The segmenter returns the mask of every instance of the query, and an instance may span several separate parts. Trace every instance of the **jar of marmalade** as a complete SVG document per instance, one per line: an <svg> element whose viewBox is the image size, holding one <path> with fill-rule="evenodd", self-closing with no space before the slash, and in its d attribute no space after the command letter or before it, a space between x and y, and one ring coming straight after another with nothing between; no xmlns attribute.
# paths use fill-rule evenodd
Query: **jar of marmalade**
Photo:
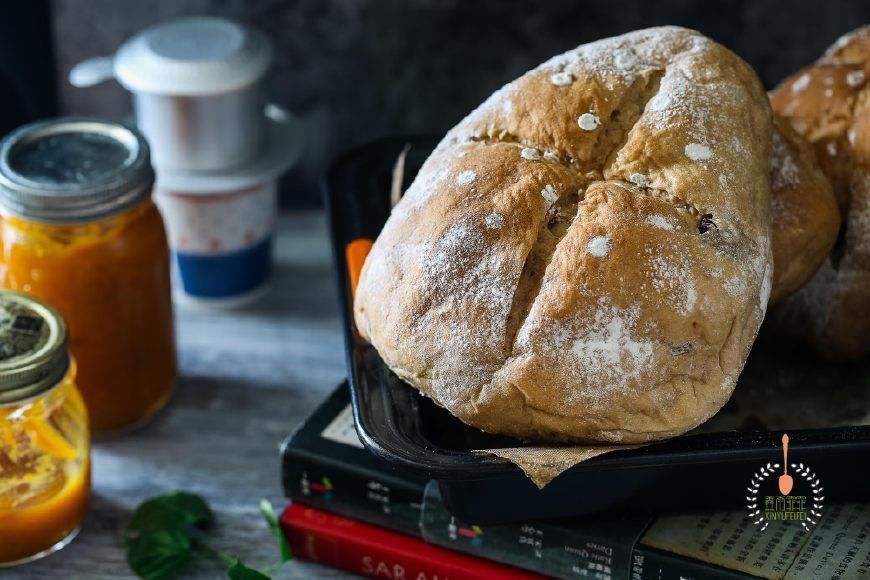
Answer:
<svg viewBox="0 0 870 580"><path fill-rule="evenodd" d="M91 420L91 428L95 435L108 434L143 423L168 401L177 377L170 281L169 252L162 218L150 197L154 179L147 143L137 131L121 124L96 119L72 118L51 120L26 126L5 137L0 148L0 287L17 290L45 300L60 311L69 328L71 353L78 363L78 380Z"/></svg>
<svg viewBox="0 0 870 580"><path fill-rule="evenodd" d="M30 561L60 549L74 537L84 516L90 492L89 434L85 406L74 382L75 368L67 351L67 331L63 321L53 309L31 297L7 291L0 291L0 567Z"/></svg>

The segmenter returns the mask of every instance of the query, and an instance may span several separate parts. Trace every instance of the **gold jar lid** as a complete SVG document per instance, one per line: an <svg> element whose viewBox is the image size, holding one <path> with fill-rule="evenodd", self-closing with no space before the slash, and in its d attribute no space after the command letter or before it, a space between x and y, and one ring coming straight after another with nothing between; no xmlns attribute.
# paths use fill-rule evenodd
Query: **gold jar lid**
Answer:
<svg viewBox="0 0 870 580"><path fill-rule="evenodd" d="M0 290L0 405L20 402L50 389L61 381L69 369L70 361L67 346L67 328L61 316L52 308L35 298L11 291Z"/></svg>

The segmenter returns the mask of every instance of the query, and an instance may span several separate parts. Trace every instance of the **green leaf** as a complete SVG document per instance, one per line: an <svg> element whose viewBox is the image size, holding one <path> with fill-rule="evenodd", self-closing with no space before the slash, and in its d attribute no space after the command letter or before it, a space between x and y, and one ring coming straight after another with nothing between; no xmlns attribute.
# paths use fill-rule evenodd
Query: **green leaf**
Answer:
<svg viewBox="0 0 870 580"><path fill-rule="evenodd" d="M238 559L216 551L203 541L203 532L214 526L215 516L205 501L199 496L184 492L155 496L143 502L135 511L124 535L124 542L130 567L143 580L168 580L173 578L195 557L212 557L223 561L228 565L227 574L231 580L270 580L269 572L264 573L246 566ZM278 539L284 563L291 558L289 547L282 533L275 513L270 503L264 499L259 505L272 534Z"/></svg>
<svg viewBox="0 0 870 580"><path fill-rule="evenodd" d="M147 580L162 580L174 577L194 556L191 541L194 528L206 529L214 525L214 515L203 499L193 494L180 492L155 497L145 501L137 508L132 517L124 536L128 562L132 570L140 577Z"/></svg>
<svg viewBox="0 0 870 580"><path fill-rule="evenodd" d="M196 495L184 492L178 492L154 497L141 504L134 513L128 528L128 535L136 536L161 531L178 531L183 532L193 526L203 529L209 529L215 522L214 514L203 499Z"/></svg>
<svg viewBox="0 0 870 580"><path fill-rule="evenodd" d="M164 580L173 578L192 558L192 554L189 540L182 532L174 530L162 530L148 533L127 541L127 562L136 575L145 580Z"/></svg>
<svg viewBox="0 0 870 580"><path fill-rule="evenodd" d="M228 577L232 580L271 580L270 576L268 576L256 570L247 567L238 559L236 559L227 571Z"/></svg>
<svg viewBox="0 0 870 580"><path fill-rule="evenodd" d="M265 499L261 499L259 506L273 536L275 537L279 544L281 556L281 563L286 562L292 559L292 553L288 542L279 525L278 520L271 503Z"/></svg>

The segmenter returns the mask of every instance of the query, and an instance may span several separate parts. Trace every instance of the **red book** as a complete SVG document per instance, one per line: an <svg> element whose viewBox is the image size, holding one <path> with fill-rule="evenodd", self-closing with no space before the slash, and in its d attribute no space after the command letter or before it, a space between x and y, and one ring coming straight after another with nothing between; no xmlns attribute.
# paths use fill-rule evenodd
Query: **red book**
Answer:
<svg viewBox="0 0 870 580"><path fill-rule="evenodd" d="M428 544L419 539L294 503L285 510L280 519L282 529L289 542L294 557L320 563L330 567L342 569L365 576L393 580L523 579L545 578L536 574L508 566L479 559Z"/></svg>

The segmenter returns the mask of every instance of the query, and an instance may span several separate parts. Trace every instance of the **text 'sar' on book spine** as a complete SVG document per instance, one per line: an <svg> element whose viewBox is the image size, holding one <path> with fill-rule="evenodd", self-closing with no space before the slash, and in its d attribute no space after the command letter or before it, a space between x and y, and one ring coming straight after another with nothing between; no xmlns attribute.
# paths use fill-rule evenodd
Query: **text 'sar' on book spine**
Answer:
<svg viewBox="0 0 870 580"><path fill-rule="evenodd" d="M419 539L298 504L292 504L281 516L280 524L295 557L370 577L412 579L416 580L501 579L507 580L541 578L538 574L483 560L427 544Z"/></svg>

